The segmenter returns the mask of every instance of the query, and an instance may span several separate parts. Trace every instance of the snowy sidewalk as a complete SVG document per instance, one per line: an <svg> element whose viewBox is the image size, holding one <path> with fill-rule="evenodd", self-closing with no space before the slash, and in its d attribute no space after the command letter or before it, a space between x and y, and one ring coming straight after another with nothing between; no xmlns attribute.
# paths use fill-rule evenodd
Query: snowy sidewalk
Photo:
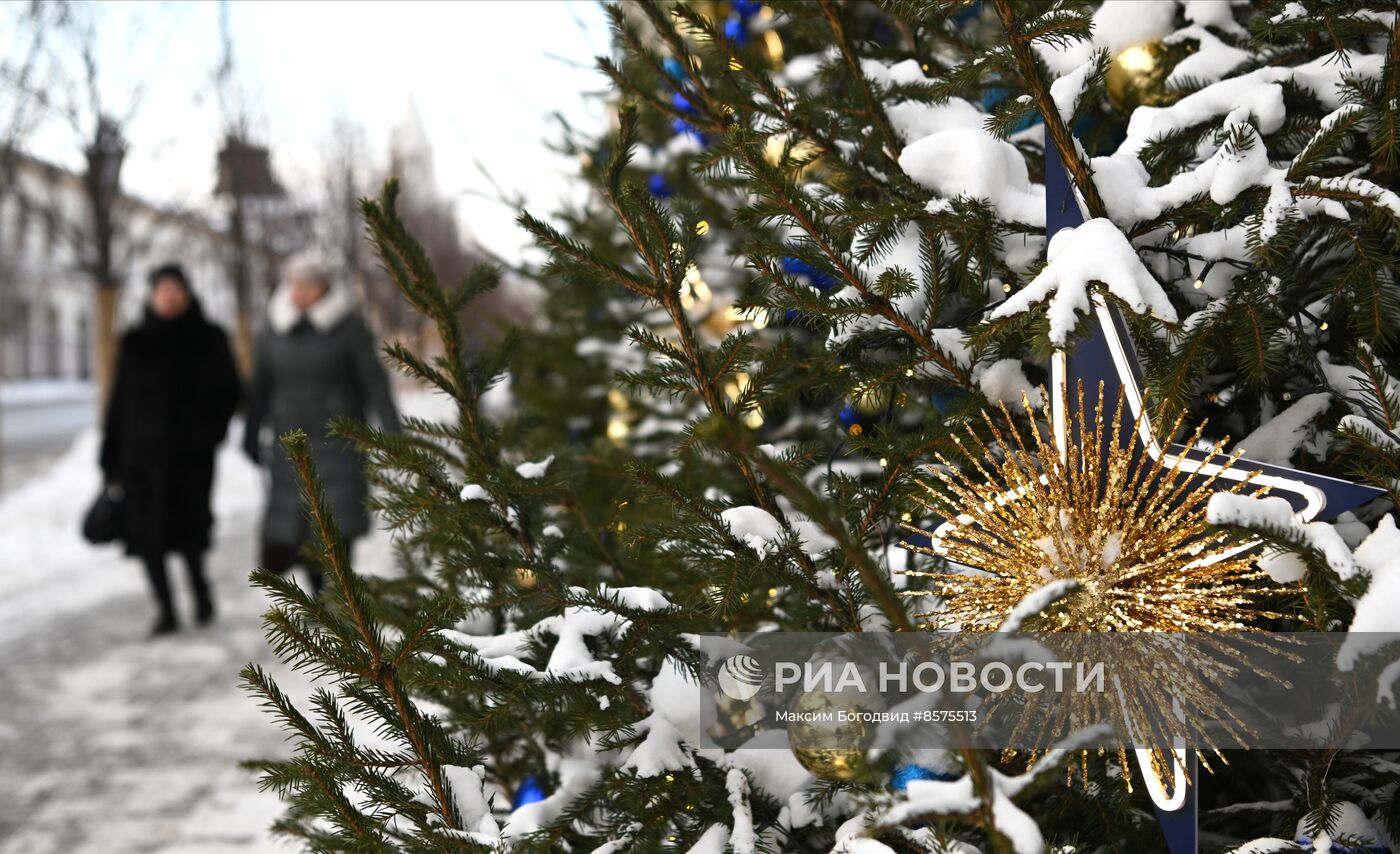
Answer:
<svg viewBox="0 0 1400 854"><path fill-rule="evenodd" d="M50 470L0 501L0 854L290 851L289 845L271 839L265 829L282 810L275 796L257 791L253 775L237 767L243 759L288 755L281 729L238 687L237 673L249 661L260 661L295 698L307 695L307 680L278 663L265 646L260 625L265 599L246 582L255 558L254 540L262 487L259 473L227 445L221 455L215 492L216 543L208 558L220 616L214 625L151 642L144 637L153 617L142 569L113 547L93 548L79 540L78 519L97 490L96 439L89 433ZM183 614L190 609L183 568L176 558L171 565Z"/></svg>

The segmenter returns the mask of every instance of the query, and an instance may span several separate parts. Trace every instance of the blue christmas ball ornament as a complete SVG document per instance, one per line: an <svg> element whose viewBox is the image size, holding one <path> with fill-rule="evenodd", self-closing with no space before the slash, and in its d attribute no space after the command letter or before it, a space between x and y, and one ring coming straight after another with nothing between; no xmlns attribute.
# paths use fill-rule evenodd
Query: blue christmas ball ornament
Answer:
<svg viewBox="0 0 1400 854"><path fill-rule="evenodd" d="M516 789L511 801L512 810L518 809L526 805L545 800L548 796L538 778L534 775L527 775Z"/></svg>
<svg viewBox="0 0 1400 854"><path fill-rule="evenodd" d="M966 397L966 393L956 389L934 391L930 396L930 402L936 412L942 415L951 411Z"/></svg>
<svg viewBox="0 0 1400 854"><path fill-rule="evenodd" d="M683 112L694 115L698 112L694 106L685 95L679 92L674 92L671 97L672 104L677 109Z"/></svg>
<svg viewBox="0 0 1400 854"><path fill-rule="evenodd" d="M982 9L982 4L981 0L975 0L975 2L966 3L959 7L957 11L950 16L950 20L958 27L962 27L975 20L980 16Z"/></svg>
<svg viewBox="0 0 1400 854"><path fill-rule="evenodd" d="M649 192L655 197L661 199L666 199L674 196L674 191L667 182L662 174L657 173L650 176L647 183Z"/></svg>
<svg viewBox="0 0 1400 854"><path fill-rule="evenodd" d="M749 18L761 11L762 3L757 0L732 0L731 4L731 8L734 13L744 18Z"/></svg>
<svg viewBox="0 0 1400 854"><path fill-rule="evenodd" d="M662 64L664 71L668 77L677 82L683 82L687 77L686 69L682 63L674 57L664 57Z"/></svg>
<svg viewBox="0 0 1400 854"><path fill-rule="evenodd" d="M781 259L782 266L785 272L795 277L804 278L814 287L824 292L829 290L837 285L836 279L829 274L819 270L801 259L793 256L786 256Z"/></svg>
<svg viewBox="0 0 1400 854"><path fill-rule="evenodd" d="M952 781L958 779L960 775L937 771L915 764L899 764L892 770L890 778L890 787L899 792L905 792L910 782L917 781Z"/></svg>
<svg viewBox="0 0 1400 854"><path fill-rule="evenodd" d="M678 135L690 135L702 145L707 144L707 138L704 133L691 123L678 117L673 117L671 121L671 126L674 132Z"/></svg>
<svg viewBox="0 0 1400 854"><path fill-rule="evenodd" d="M860 412L857 408L850 404L846 404L838 413L838 421L847 433L854 436L862 435L873 423L872 419Z"/></svg>
<svg viewBox="0 0 1400 854"><path fill-rule="evenodd" d="M747 43L749 37L744 18L738 15L734 15L727 19L724 26L724 32L725 36L731 43L742 46Z"/></svg>

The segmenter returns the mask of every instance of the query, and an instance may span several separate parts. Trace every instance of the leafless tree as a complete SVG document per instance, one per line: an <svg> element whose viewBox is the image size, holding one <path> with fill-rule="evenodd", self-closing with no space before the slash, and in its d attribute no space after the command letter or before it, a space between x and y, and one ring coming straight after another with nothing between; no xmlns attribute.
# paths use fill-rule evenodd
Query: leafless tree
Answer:
<svg viewBox="0 0 1400 854"><path fill-rule="evenodd" d="M234 349L241 369L246 375L251 372L254 325L254 314L266 293L274 287L281 261L307 243L309 225L303 213L274 174L270 149L256 142L247 105L236 74L229 2L222 0L220 7L221 59L213 75L224 126L222 147L218 157L216 194L228 203L229 267L234 290L237 317L234 333ZM262 284L263 294L254 293L256 284Z"/></svg>
<svg viewBox="0 0 1400 854"><path fill-rule="evenodd" d="M4 215L12 203L23 204L15 196L18 165L25 142L46 105L44 96L48 42L55 26L66 19L70 8L64 0L31 0L21 6L13 7L14 17L0 23L0 248L14 239L3 232L10 224ZM12 253L0 252L0 342L14 340L12 308L15 272ZM7 347L0 345L0 382L8 377ZM0 485L4 477L3 421L0 421Z"/></svg>
<svg viewBox="0 0 1400 854"><path fill-rule="evenodd" d="M93 6L68 6L54 22L52 45L53 80L38 97L47 117L60 119L80 151L82 165L78 175L85 211L85 218L75 222L62 207L61 193L25 195L25 205L38 212L59 239L71 245L79 269L94 285L93 335L97 378L101 401L109 394L116 358L116 318L119 293L126 279L129 260L140 250L131 236L121 209L126 202L121 189L122 170L129 149L125 131L142 104L145 86L138 82L114 99L104 85L104 71L100 55L97 10Z"/></svg>
<svg viewBox="0 0 1400 854"><path fill-rule="evenodd" d="M322 181L322 193L317 220L318 239L351 285L360 290L369 304L373 298L367 279L373 272L364 235L364 226L359 209L359 200L371 192L369 143L364 128L344 114L338 114L333 117L329 134L322 149L325 153Z"/></svg>

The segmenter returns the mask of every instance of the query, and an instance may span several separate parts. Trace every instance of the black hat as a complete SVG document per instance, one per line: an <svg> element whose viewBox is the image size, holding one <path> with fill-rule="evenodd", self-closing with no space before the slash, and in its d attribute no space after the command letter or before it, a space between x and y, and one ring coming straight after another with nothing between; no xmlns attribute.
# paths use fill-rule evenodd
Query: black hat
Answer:
<svg viewBox="0 0 1400 854"><path fill-rule="evenodd" d="M190 291L190 282L182 266L175 263L167 263L156 268L150 273L148 279L150 286L154 287L160 281L166 279L173 279L186 290Z"/></svg>

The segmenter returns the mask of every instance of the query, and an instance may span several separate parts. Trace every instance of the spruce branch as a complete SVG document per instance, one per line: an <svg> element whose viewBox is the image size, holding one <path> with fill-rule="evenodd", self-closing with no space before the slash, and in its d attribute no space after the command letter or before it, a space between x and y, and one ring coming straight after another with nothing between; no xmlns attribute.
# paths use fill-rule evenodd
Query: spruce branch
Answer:
<svg viewBox="0 0 1400 854"><path fill-rule="evenodd" d="M1062 118L1050 92L1050 86L1032 49L1028 29L1012 7L1011 0L992 0L1002 23L1007 40L1026 85L1042 116L1048 136L1057 149L1085 203L1092 218L1108 217L1107 208L1100 196L1089 165L1081 159L1078 146Z"/></svg>
<svg viewBox="0 0 1400 854"><path fill-rule="evenodd" d="M429 748L430 736L425 731L424 722L399 682L398 670L384 654L382 631L371 618L367 591L363 582L350 568L347 549L332 515L313 465L306 434L298 431L288 435L283 441L290 462L298 478L300 491L321 550L321 558L335 580L334 589L340 596L359 635L369 679L393 704L398 720L411 744L419 770L431 787L438 815L449 828L458 829L459 821L437 753Z"/></svg>
<svg viewBox="0 0 1400 854"><path fill-rule="evenodd" d="M864 104L866 115L878 131L884 144L884 151L891 161L897 160L903 147L882 106L875 96L870 82L866 77L841 18L840 9L833 0L819 0L822 12Z"/></svg>

